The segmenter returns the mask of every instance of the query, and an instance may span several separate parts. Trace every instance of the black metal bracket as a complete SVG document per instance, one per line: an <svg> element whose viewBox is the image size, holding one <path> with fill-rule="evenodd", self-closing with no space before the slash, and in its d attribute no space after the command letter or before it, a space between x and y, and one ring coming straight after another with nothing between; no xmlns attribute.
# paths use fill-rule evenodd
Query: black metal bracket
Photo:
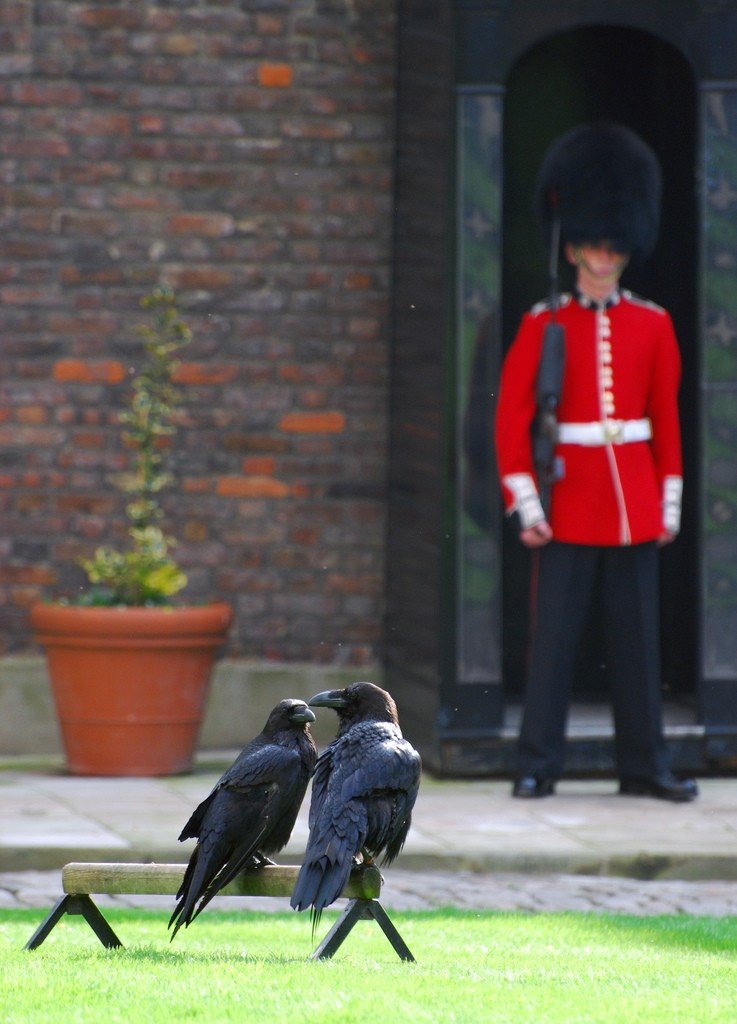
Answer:
<svg viewBox="0 0 737 1024"><path fill-rule="evenodd" d="M351 899L336 922L311 956L311 960L327 959L333 956L358 920L375 920L379 925L397 954L402 960L414 962L414 957L379 902L375 900Z"/></svg>
<svg viewBox="0 0 737 1024"><path fill-rule="evenodd" d="M88 895L80 894L67 894L58 901L28 942L24 948L28 950L32 950L40 946L60 920L66 914L83 916L105 948L119 948L123 945L96 905Z"/></svg>
<svg viewBox="0 0 737 1024"><path fill-rule="evenodd" d="M381 905L376 899L350 899L341 915L311 956L311 960L328 959L334 955L358 920L376 920L395 951L402 960L414 963L415 959ZM119 948L123 945L90 896L82 894L67 894L57 902L25 946L25 950L33 950L39 947L65 914L82 915L105 948Z"/></svg>

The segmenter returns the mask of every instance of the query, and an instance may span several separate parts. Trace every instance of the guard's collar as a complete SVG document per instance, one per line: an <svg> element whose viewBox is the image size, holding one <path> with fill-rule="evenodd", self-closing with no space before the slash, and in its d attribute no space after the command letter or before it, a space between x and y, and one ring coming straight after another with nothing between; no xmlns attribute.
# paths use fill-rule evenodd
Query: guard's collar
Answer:
<svg viewBox="0 0 737 1024"><path fill-rule="evenodd" d="M574 288L574 293L576 300L583 308L588 309L606 310L616 305L620 302L621 296L618 286L608 297L605 301L599 302L583 294L578 288Z"/></svg>

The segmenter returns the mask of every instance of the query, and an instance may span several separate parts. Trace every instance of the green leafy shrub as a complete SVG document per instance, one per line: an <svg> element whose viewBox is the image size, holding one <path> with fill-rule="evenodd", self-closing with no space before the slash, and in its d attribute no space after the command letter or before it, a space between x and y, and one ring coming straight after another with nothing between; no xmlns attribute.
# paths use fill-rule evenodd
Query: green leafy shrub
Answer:
<svg viewBox="0 0 737 1024"><path fill-rule="evenodd" d="M159 495L173 480L165 465L168 438L175 433L174 412L181 396L174 379L179 363L176 353L191 340L191 331L179 314L175 297L170 289L161 286L144 298L141 304L151 314L152 322L136 328L142 337L146 359L133 383L130 405L120 416L124 429L123 438L132 453L130 469L115 476L114 482L129 498L126 507L131 545L129 550L122 551L106 546L98 548L93 557L79 561L93 587L81 603L100 605L167 605L173 596L186 586L188 580L169 553L175 542L164 534L161 524L164 515Z"/></svg>

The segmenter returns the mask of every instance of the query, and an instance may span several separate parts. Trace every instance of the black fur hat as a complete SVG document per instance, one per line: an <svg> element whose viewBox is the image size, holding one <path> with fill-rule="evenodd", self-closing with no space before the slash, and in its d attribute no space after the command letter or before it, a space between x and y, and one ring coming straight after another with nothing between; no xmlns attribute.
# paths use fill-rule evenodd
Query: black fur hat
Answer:
<svg viewBox="0 0 737 1024"><path fill-rule="evenodd" d="M630 129L614 123L603 122L579 126L555 140L545 154L538 176L536 188L537 213L545 232L546 244L550 244L552 226L557 212L561 223L561 247L568 243L579 244L608 240L614 248L637 260L649 255L656 244L660 212L661 172L657 158L648 145Z"/></svg>

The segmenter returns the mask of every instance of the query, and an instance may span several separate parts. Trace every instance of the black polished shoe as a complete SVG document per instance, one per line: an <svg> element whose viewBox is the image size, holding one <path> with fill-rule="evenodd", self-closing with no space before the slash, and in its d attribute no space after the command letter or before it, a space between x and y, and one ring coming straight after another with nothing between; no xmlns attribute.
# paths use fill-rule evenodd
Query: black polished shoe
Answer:
<svg viewBox="0 0 737 1024"><path fill-rule="evenodd" d="M629 777L623 777L620 782L620 794L630 796L645 796L675 802L690 802L698 797L698 787L693 779L678 780L671 772L666 772L651 778Z"/></svg>
<svg viewBox="0 0 737 1024"><path fill-rule="evenodd" d="M537 778L533 776L520 776L515 780L512 791L512 796L516 798L528 799L535 798L540 798L553 795L555 791L555 784L554 780L546 778Z"/></svg>

